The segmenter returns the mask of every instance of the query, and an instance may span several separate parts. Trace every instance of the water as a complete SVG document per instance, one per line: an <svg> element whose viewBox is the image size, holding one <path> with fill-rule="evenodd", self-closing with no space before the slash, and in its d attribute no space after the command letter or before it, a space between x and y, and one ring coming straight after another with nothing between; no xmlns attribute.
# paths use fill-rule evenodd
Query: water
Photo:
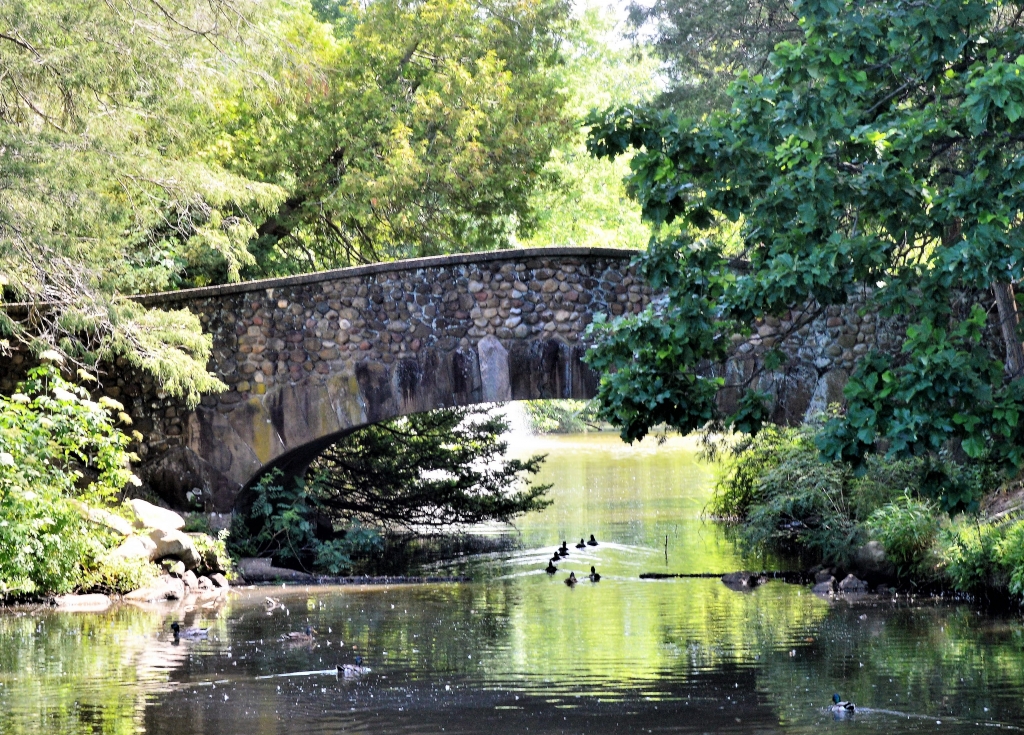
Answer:
<svg viewBox="0 0 1024 735"><path fill-rule="evenodd" d="M712 480L711 469L696 462L694 448L681 439L628 451L609 435L543 440L549 459L543 480L555 483L556 505L517 524L524 551L464 560L447 569L472 572L478 581L466 584L376 588L262 588L238 591L220 610L121 607L101 615L26 611L0 615L0 732L7 733L383 733L781 733L856 732L885 733L1019 731L1024 723L1024 624L1019 617L983 614L970 607L900 599L831 604L798 587L774 582L741 594L712 579L640 581L640 571L715 572L759 565L742 557L720 530L699 520ZM166 628L173 619L210 627L208 640L173 644ZM822 709L835 690L867 710L838 722ZM541 571L553 548L565 537L572 551L553 579ZM339 677L325 671L360 655L372 670L360 677ZM311 624L319 631L314 644L280 642L279 635ZM582 577L593 563L604 577L569 588L561 581L570 568ZM572 545L592 532L602 545L579 552ZM282 603L268 612L267 595Z"/></svg>

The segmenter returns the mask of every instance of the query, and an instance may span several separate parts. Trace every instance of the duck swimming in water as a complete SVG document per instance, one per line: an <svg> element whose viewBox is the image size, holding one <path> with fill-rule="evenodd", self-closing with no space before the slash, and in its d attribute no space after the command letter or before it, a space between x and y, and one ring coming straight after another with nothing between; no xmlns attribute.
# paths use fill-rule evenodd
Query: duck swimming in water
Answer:
<svg viewBox="0 0 1024 735"><path fill-rule="evenodd" d="M601 578L600 574L596 572L596 568L592 565L589 577L591 582L599 582Z"/></svg>
<svg viewBox="0 0 1024 735"><path fill-rule="evenodd" d="M586 543L590 546L597 546L598 544L593 534L591 534L589 539Z"/></svg>
<svg viewBox="0 0 1024 735"><path fill-rule="evenodd" d="M315 631L311 627L307 626L303 631L296 631L285 633L280 636L280 640L290 642L305 642L312 641L314 636Z"/></svg>
<svg viewBox="0 0 1024 735"><path fill-rule="evenodd" d="M556 552L562 557L568 556L570 552L568 551L567 543L564 539L561 546Z"/></svg>
<svg viewBox="0 0 1024 735"><path fill-rule="evenodd" d="M854 713L856 709L854 703L847 701L842 701L839 694L835 693L832 698L833 704L827 709L834 714L841 716Z"/></svg>
<svg viewBox="0 0 1024 735"><path fill-rule="evenodd" d="M570 587L574 587L577 583L577 580L575 576L574 572L570 572L569 577L565 580L565 584Z"/></svg>
<svg viewBox="0 0 1024 735"><path fill-rule="evenodd" d="M208 628L191 627L182 629L178 622L172 622L171 627L173 634L175 640L183 639L190 640L198 640L207 638L208 632Z"/></svg>
<svg viewBox="0 0 1024 735"><path fill-rule="evenodd" d="M584 549L586 546L585 542L583 538L581 538L578 544L574 546L578 549Z"/></svg>
<svg viewBox="0 0 1024 735"><path fill-rule="evenodd" d="M550 561L554 563L555 562L560 562L562 558L557 551L553 554L553 555Z"/></svg>
<svg viewBox="0 0 1024 735"><path fill-rule="evenodd" d="M346 678L355 678L371 671L369 667L363 666L361 656L356 656L355 660L356 664L343 664L337 666L337 675Z"/></svg>
<svg viewBox="0 0 1024 735"><path fill-rule="evenodd" d="M550 559L548 565L545 570L549 575L553 575L557 572L557 568Z"/></svg>

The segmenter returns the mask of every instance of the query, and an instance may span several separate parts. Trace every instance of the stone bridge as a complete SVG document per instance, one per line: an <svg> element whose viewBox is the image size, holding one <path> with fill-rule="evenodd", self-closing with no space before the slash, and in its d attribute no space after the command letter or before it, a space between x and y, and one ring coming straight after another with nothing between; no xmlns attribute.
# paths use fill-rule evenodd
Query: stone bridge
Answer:
<svg viewBox="0 0 1024 735"><path fill-rule="evenodd" d="M322 450L356 427L390 418L443 407L523 399L593 397L598 377L582 363L584 330L595 314L637 312L649 301L650 289L636 281L629 264L633 251L583 248L546 248L436 257L364 266L284 278L149 295L139 300L154 308L190 308L213 338L211 370L230 387L225 393L206 396L194 412L156 392L145 377L118 377L113 393L132 398L136 426L146 437L139 451L145 463L140 473L158 495L179 508L200 503L212 511L230 511L241 488L270 467L299 470Z"/></svg>
<svg viewBox="0 0 1024 735"><path fill-rule="evenodd" d="M233 509L241 489L272 466L297 473L325 448L355 428L394 417L444 407L524 399L594 397L599 377L581 362L586 350L583 331L597 313L637 313L651 300L650 290L629 266L634 250L544 247L408 260L283 278L149 295L138 299L152 308L189 308L214 340L210 369L230 387L226 392L206 396L194 411L159 391L150 375L133 372L125 363L103 376L101 392L124 403L143 439L131 447L141 458L138 471L153 492L175 508L227 512ZM758 387L775 396L775 422L792 423L838 399L852 363L871 346L891 348L890 331L862 311L864 294L853 293L847 306L815 311L799 310L755 324L752 338L734 337L734 355L722 370L728 383L741 383L758 369L762 352L778 343L791 358L780 370L758 377ZM0 392L10 393L30 362L22 352L0 361ZM726 389L719 397L727 410L737 391Z"/></svg>

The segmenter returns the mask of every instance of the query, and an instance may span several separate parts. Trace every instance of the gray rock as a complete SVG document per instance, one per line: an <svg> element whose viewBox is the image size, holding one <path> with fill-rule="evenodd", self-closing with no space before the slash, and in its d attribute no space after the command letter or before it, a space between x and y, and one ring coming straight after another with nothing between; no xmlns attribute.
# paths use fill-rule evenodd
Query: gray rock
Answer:
<svg viewBox="0 0 1024 735"><path fill-rule="evenodd" d="M492 335L487 335L480 340L477 347L479 358L483 397L484 402L500 402L512 400L511 384L509 374L508 352L497 338Z"/></svg>
<svg viewBox="0 0 1024 735"><path fill-rule="evenodd" d="M216 588L214 584L207 576L200 576L198 579L198 584L200 592L206 592L211 591Z"/></svg>
<svg viewBox="0 0 1024 735"><path fill-rule="evenodd" d="M276 567L272 565L272 560L268 558L244 558L239 560L238 567L239 572L244 579L250 583L261 582L279 582L283 581L306 582L314 581L313 575L285 568Z"/></svg>
<svg viewBox="0 0 1024 735"><path fill-rule="evenodd" d="M101 612L107 609L111 604L111 600L107 595L99 594L72 595L58 596L55 600L58 610L72 612Z"/></svg>
<svg viewBox="0 0 1024 735"><path fill-rule="evenodd" d="M814 576L814 581L816 584L829 581L831 579L833 579L833 571L830 567L817 572Z"/></svg>
<svg viewBox="0 0 1024 735"><path fill-rule="evenodd" d="M219 573L214 574L210 575L209 579L213 582L216 587L220 588L225 589L229 588L229 583L223 574Z"/></svg>
<svg viewBox="0 0 1024 735"><path fill-rule="evenodd" d="M164 531L177 531L184 527L185 521L180 515L167 509L161 508L138 498L128 501L135 516L135 527L141 529L146 528Z"/></svg>
<svg viewBox="0 0 1024 735"><path fill-rule="evenodd" d="M182 561L171 558L167 558L160 563L169 574L180 577L186 573L186 569L184 564Z"/></svg>
<svg viewBox="0 0 1024 735"><path fill-rule="evenodd" d="M839 584L839 588L842 593L866 593L868 590L868 583L849 573Z"/></svg>
<svg viewBox="0 0 1024 735"><path fill-rule="evenodd" d="M180 600L184 598L186 593L184 582L180 579L164 575L149 585L134 591L124 596L124 600L136 602L156 602L170 600Z"/></svg>
<svg viewBox="0 0 1024 735"><path fill-rule="evenodd" d="M119 546L110 552L110 556L114 558L122 558L126 559L135 558L145 559L147 561L151 561L155 558L154 554L157 547L154 541L148 536L131 535L124 540Z"/></svg>
<svg viewBox="0 0 1024 735"><path fill-rule="evenodd" d="M182 580L187 590L194 591L198 590L199 586L197 578L195 574L192 570L187 570L182 577Z"/></svg>
<svg viewBox="0 0 1024 735"><path fill-rule="evenodd" d="M156 560L168 557L173 557L183 562L187 569L195 569L201 561L201 557L189 536L181 531L174 530L165 532L160 530L153 530L149 536L155 546L155 550L151 559Z"/></svg>
<svg viewBox="0 0 1024 735"><path fill-rule="evenodd" d="M830 576L827 581L817 582L812 588L812 592L816 594L827 595L835 593L836 587L836 581L834 577Z"/></svg>

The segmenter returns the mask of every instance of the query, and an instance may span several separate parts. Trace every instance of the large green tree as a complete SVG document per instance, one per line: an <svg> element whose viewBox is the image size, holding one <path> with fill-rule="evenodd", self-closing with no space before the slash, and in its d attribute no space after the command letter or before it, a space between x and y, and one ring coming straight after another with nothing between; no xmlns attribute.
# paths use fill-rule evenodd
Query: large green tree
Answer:
<svg viewBox="0 0 1024 735"><path fill-rule="evenodd" d="M871 353L861 360L846 389L847 411L829 423L820 443L825 455L858 463L871 451L935 458L952 449L1010 471L1024 466L1024 362L1013 288L1024 276L1024 187L1024 31L1020 24L1024 4L999 0L934 0L922 3L801 1L795 4L804 36L777 45L767 75L743 75L730 89L731 109L700 122L630 108L597 119L591 143L594 153L614 156L635 148L630 185L652 222L681 221L699 237L657 242L640 263L645 276L666 294L639 316L595 325L598 343L590 362L604 373L600 389L604 417L621 426L626 439L642 437L659 420L686 432L716 421L755 431L764 416L763 397L749 389L736 414L723 417L714 399L722 383L706 367L724 358L730 335L747 330L754 320L810 301L819 308L841 303L859 283L874 286L867 308L901 318L908 326L902 348L894 354ZM749 270L732 270L715 238L700 239L721 219L740 221ZM931 478L949 510L966 506L954 480L937 472ZM774 353L766 359L768 369L789 356Z"/></svg>
<svg viewBox="0 0 1024 735"><path fill-rule="evenodd" d="M655 0L651 2L629 4L629 16L635 40L649 42L664 65L665 88L657 103L698 117L717 109L727 109L729 105L728 87L738 73L745 71L752 74L763 73L770 68L768 57L778 41L798 38L801 33L791 0Z"/></svg>

